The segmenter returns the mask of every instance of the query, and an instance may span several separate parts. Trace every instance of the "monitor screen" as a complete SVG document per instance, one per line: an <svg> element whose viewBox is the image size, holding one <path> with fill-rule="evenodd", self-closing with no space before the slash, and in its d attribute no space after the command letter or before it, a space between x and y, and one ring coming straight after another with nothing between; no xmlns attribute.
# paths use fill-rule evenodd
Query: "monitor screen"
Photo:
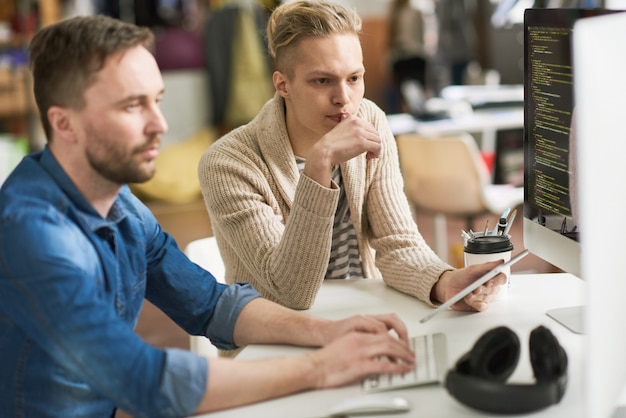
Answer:
<svg viewBox="0 0 626 418"><path fill-rule="evenodd" d="M626 252L626 225L619 223L612 228L606 226L608 221L626 207L626 188L621 185L626 147L624 110L626 106L626 47L626 13L611 14L606 10L536 9L527 11L525 16L526 38L525 175L524 244L531 252L586 280L586 307L565 307L552 310L547 314L572 330L585 331L583 378L584 409L582 415L604 418L624 416L624 408L615 409L626 379L626 334L615 327L615 321L626 316L626 305L623 300L626 288L623 269L619 262Z"/></svg>
<svg viewBox="0 0 626 418"><path fill-rule="evenodd" d="M572 31L575 23L578 19L610 12L602 9L582 9L562 8L558 9L526 9L524 17L525 48L524 102L524 246L534 254L564 271L581 277L579 233L585 228L580 223L577 207L576 164L576 133L573 127L576 112L574 99L572 59Z"/></svg>

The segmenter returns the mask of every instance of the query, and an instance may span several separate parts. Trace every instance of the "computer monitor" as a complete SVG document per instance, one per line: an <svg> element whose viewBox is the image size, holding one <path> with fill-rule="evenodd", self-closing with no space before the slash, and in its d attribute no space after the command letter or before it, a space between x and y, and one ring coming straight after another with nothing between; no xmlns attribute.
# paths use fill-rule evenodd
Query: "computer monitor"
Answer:
<svg viewBox="0 0 626 418"><path fill-rule="evenodd" d="M623 185L626 149L626 78L623 73L626 66L626 13L581 20L574 25L574 68L577 110L578 167L580 196L579 203L582 222L585 226L582 231L581 273L587 284L587 304L584 317L586 343L585 354L585 378L586 416L601 417L624 417L624 407L613 415L616 400L623 388L626 376L626 334L616 323L626 316L626 273L621 263L626 253L626 226L619 218L626 207L626 189ZM605 225L614 219L613 228Z"/></svg>
<svg viewBox="0 0 626 418"><path fill-rule="evenodd" d="M524 16L525 52L524 94L524 209L523 228L524 246L534 254L564 271L582 277L580 233L584 233L585 225L581 222L578 209L576 163L577 136L574 124L579 111L575 103L572 44L572 34L575 22L580 19L610 13L607 9L577 9L571 8L549 9L526 9ZM577 333L583 332L583 319L580 307L566 307L549 311L548 315Z"/></svg>
<svg viewBox="0 0 626 418"><path fill-rule="evenodd" d="M550 38L551 29L541 35L550 43L572 45L570 59L573 64L573 81L574 91L570 98L575 105L575 117L572 125L575 131L576 167L574 171L577 191L573 213L571 207L555 214L579 221L579 238L557 233L556 244L535 246L538 228L525 228L525 245L537 255L548 260L565 259L568 251L579 266L568 267L566 262L560 264L564 269L576 273L585 280L587 292L586 305L581 318L585 331L584 360L584 416L601 418L623 416L623 408L616 412L616 402L623 390L626 379L626 334L615 324L626 316L626 276L620 262L626 253L626 227L618 218L626 206L626 187L622 186L626 148L626 119L623 114L626 107L626 49L623 44L626 37L626 13L606 15L608 11L560 11L539 10L529 12L528 17L544 16L542 23L546 28L561 27L566 22L570 22L571 36ZM534 189L529 189L527 193L529 216L525 215L524 222L536 226L536 209L532 205ZM532 185L532 165L538 149L529 147L525 156L528 157L528 186ZM549 178L559 190L567 189L564 177L559 175L559 180ZM551 146L569 151L562 134L559 142L551 142ZM567 114L566 110L559 104L554 106L554 111ZM555 66L552 61L536 63L538 70L543 65ZM536 82L549 87L549 77ZM558 245L560 241L578 244L565 247ZM539 222L544 229L554 229L543 222ZM549 55L554 45L541 52ZM551 98L552 90L542 93ZM573 225L567 223L566 230L573 229ZM541 106L555 102L545 100ZM562 256L554 257L555 252L560 252ZM525 140L538 140L525 136ZM529 19L526 24L537 22Z"/></svg>

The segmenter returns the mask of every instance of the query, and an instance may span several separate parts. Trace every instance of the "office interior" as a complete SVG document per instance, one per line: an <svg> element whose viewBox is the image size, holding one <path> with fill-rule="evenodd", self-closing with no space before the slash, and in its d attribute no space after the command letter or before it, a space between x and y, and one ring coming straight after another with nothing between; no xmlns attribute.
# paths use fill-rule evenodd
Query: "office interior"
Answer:
<svg viewBox="0 0 626 418"><path fill-rule="evenodd" d="M25 153L39 150L45 143L30 89L26 49L29 38L37 28L77 14L102 13L116 14L119 18L153 26L156 34L155 54L160 65L166 86L163 109L170 128L163 140L157 176L147 184L134 186L134 190L153 211L165 230L173 235L182 249L192 241L212 235L210 220L204 207L196 174L196 166L202 152L223 133L251 119L260 107L273 93L269 69L258 29L267 11L281 1L259 0L151 0L88 1L82 0L3 0L0 4L0 184ZM519 95L523 80L523 9L527 7L593 7L626 8L620 1L563 1L451 0L468 3L477 36L476 49L465 73L463 85L489 92L499 87L511 93L502 105L520 110L523 104ZM357 9L363 18L362 42L366 72L366 97L376 103L392 117L410 112L393 88L387 55L386 35L390 0L335 0L340 3ZM474 129L470 132L490 167L493 182L520 185L520 172L523 168L522 137L523 118L489 134L494 137L486 138L484 129ZM158 346L189 348L189 337L163 314L146 301L136 330L147 341ZM429 83L425 88L425 95L442 107L446 121L459 109L457 99L439 100L451 82L444 63L433 56L427 71ZM447 259L452 265L462 263L462 231L468 228L466 218L446 218ZM512 272L550 273L560 271L556 267L531 254L512 268ZM436 230L433 214L416 212L415 219L426 240L434 247ZM236 33L232 27L218 26L213 18L233 10L239 10L238 19L244 29ZM523 249L522 217L519 213L510 231L516 249ZM493 226L498 216L486 213L472 220L477 231L488 222ZM435 0L413 0L414 5L434 15ZM212 78L212 72L223 76L226 71L229 79ZM474 112L470 105L459 112ZM225 66L226 57L232 58L231 65Z"/></svg>
<svg viewBox="0 0 626 418"><path fill-rule="evenodd" d="M254 28L277 2L242 0L118 1L16 0L2 3L0 7L0 119L0 181L24 154L41 148L45 142L29 87L26 49L29 38L38 27L78 14L104 13L153 27L156 35L156 53L166 85L163 110L169 124L169 132L164 135L157 176L149 182L135 187L135 191L151 208L166 230L174 236L182 249L191 241L213 234L201 197L195 167L200 155L220 134L251 119L262 104L274 92L268 77L270 70L260 60L265 59L260 32ZM478 40L473 58L465 74L464 83L469 86L494 85L519 88L523 81L523 53L522 24L523 8L533 6L533 1L508 2L513 4L495 25L491 21L501 3L490 0L467 1L468 18L474 21ZM363 18L362 42L366 72L366 97L376 103L390 115L406 112L392 86L385 41L387 30L389 1L372 0L348 1L337 1L357 9ZM502 165L508 159L510 181L520 184L522 126L518 118L518 126L497 132L495 147L500 147L500 158L493 163L501 169L495 182L506 182L501 173L507 169ZM466 229L465 219L447 219L448 262L458 265L462 263L460 230ZM424 90L435 99L451 83L443 64L433 56L427 70L429 84ZM234 11L241 12L244 30L236 35L232 27L218 27L213 20ZM531 256L515 267L514 271L559 271L556 267ZM428 242L434 245L433 215L426 213L415 213L416 221ZM242 87L231 86L232 98L228 101L227 92L211 79L211 70L222 76L227 69L231 71L230 83L242 80ZM511 230L514 246L522 249L521 215ZM433 19L435 3L430 0L418 0L413 3ZM479 229L489 220L494 226L498 217L487 213L472 222ZM233 55L232 68L224 64L227 51L219 50L219 44L229 43ZM546 7L574 7L578 1L544 2ZM238 54L255 68L251 76L237 61ZM481 130L474 130L473 135L480 147ZM180 335L175 345L185 345L187 340ZM519 100L519 90L515 89L512 100ZM154 335L156 342L161 343L161 337ZM209 34L220 36L208 40Z"/></svg>

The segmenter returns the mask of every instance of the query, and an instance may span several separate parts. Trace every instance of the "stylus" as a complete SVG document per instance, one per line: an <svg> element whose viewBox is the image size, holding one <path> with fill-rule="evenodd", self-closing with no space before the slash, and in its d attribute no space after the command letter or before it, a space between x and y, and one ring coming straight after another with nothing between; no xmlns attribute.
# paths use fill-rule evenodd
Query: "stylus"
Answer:
<svg viewBox="0 0 626 418"><path fill-rule="evenodd" d="M421 319L419 323L424 323L439 313L446 310L469 294L471 292L488 281L493 278L504 270L517 262L527 255L529 251L526 249L521 252L509 260L509 261L499 265L469 285L464 289Z"/></svg>

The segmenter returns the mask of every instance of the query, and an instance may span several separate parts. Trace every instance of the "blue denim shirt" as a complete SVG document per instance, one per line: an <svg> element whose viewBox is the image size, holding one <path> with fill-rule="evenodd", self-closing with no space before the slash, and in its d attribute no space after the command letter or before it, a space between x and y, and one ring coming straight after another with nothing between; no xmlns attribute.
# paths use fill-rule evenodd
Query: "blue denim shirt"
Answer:
<svg viewBox="0 0 626 418"><path fill-rule="evenodd" d="M162 230L149 210L123 186L107 218L103 219L78 191L49 151L45 150L24 159L0 188L0 409L2 416L31 417L111 417L117 407L137 417L179 417L191 414L202 398L208 378L206 359L184 350L157 348L145 343L133 330L144 298L150 300L190 334L207 336L222 349L235 349L232 339L233 328L242 308L259 294L249 285L226 286L217 282L213 276L189 261L169 235Z"/></svg>

